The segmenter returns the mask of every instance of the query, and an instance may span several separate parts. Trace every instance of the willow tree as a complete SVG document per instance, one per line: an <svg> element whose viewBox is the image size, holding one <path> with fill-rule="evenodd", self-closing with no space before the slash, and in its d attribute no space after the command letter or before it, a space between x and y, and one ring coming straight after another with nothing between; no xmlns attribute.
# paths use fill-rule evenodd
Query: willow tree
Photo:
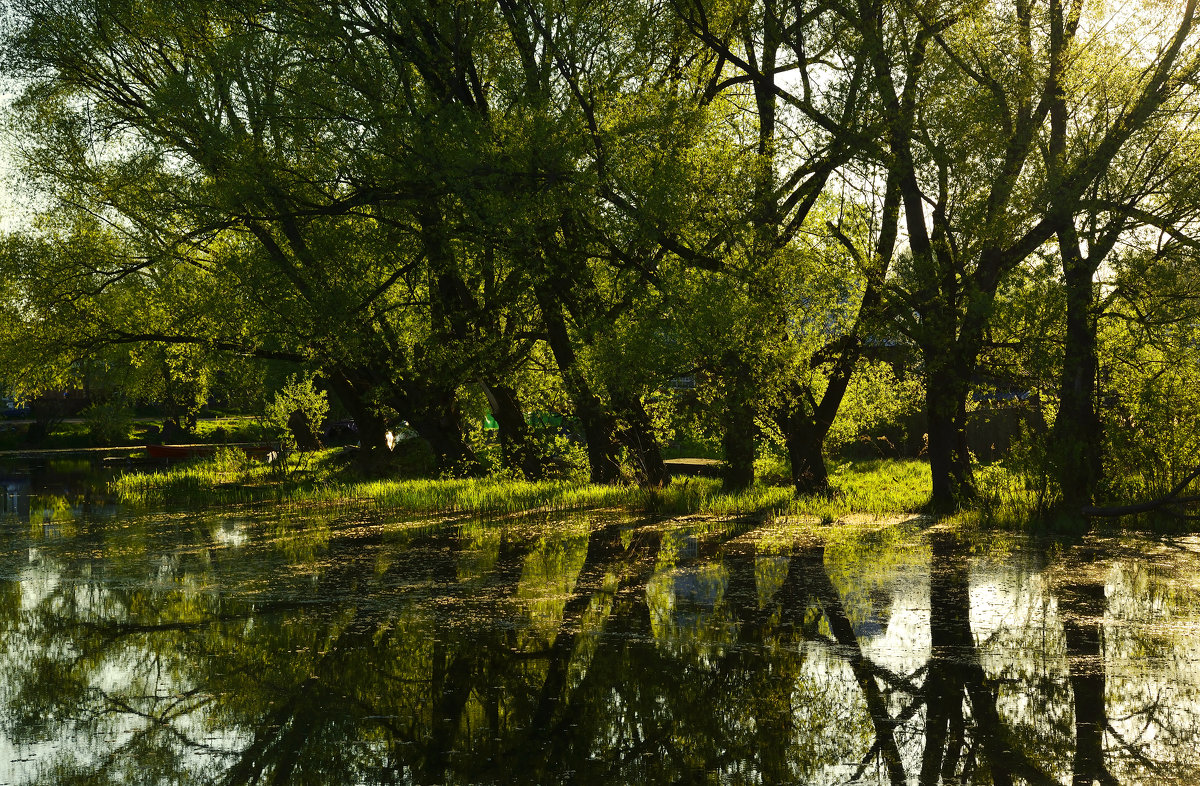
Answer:
<svg viewBox="0 0 1200 786"><path fill-rule="evenodd" d="M352 245L363 237L345 225L332 144L333 130L319 120L297 121L311 113L294 112L300 93L320 89L311 73L300 81L296 43L255 29L252 9L227 7L217 12L196 6L150 9L119 3L39 4L22 6L23 24L9 40L9 59L30 82L18 106L27 123L26 168L58 208L94 214L138 248L129 264L89 270L85 259L78 274L102 289L114 280L153 280L161 270L184 261L216 270L260 318L260 336L275 334L290 351L319 354L328 366L336 368L343 323L355 299L345 284L367 283L374 277L352 267L365 256ZM207 321L177 323L157 340L201 342L215 338ZM316 250L313 246L334 245L341 234L341 248ZM362 426L365 441L374 430Z"/></svg>
<svg viewBox="0 0 1200 786"><path fill-rule="evenodd" d="M753 478L755 418L773 424L784 437L791 465L792 482L798 494L826 490L828 482L822 447L845 393L861 349L861 320L876 311L895 243L895 197L883 198L882 219L867 230L855 220L859 205L849 210L818 208L831 183L865 182L853 166L875 147L875 119L869 87L869 63L855 29L828 4L809 8L767 0L751 3L676 0L676 12L692 34L719 59L705 91L710 101L724 100L740 105L745 147L754 151L753 180L741 203L741 220L708 255L684 255L694 265L720 269L734 287L750 281L749 298L759 305L762 323L751 329L763 342L741 342L723 353L721 362L729 389L725 435L733 486L747 485ZM832 255L810 240L815 234L844 248ZM830 275L844 279L839 292L824 285ZM830 319L832 311L851 313L850 320Z"/></svg>
<svg viewBox="0 0 1200 786"><path fill-rule="evenodd" d="M496 192L511 168L497 155L491 129L465 110L498 76L504 58L492 58L493 8L446 10L398 5L387 13L442 32L425 42L389 39L387 30L363 31L322 6L252 3L221 6L183 3L151 9L125 3L91 3L32 3L19 7L22 23L8 41L9 61L29 82L19 106L28 123L27 168L57 207L96 215L136 246L143 261L105 271L79 270L95 281L152 276L159 267L184 262L213 270L241 308L253 309L255 330L242 344L271 346L317 365L360 425L367 457L382 451L386 416L407 420L431 444L443 470L461 471L475 464L459 423L457 393L465 383L492 380L527 347L510 335L524 324L521 290L495 282L485 248L458 230L465 190ZM180 322L156 341L222 342L221 332L243 316L217 306L204 322ZM467 52L478 60L449 59L451 52ZM496 324L506 324L498 337L486 334Z"/></svg>
<svg viewBox="0 0 1200 786"><path fill-rule="evenodd" d="M650 484L667 480L651 419L650 403L673 379L696 368L684 325L688 271L719 268L725 229L744 220L738 195L753 182L748 173L754 167L738 149L741 138L729 128L739 123L732 102L715 102L710 83L722 75L723 61L697 42L669 11L670 3L613 0L581 7L572 3L502 3L513 43L521 53L528 113L553 116L558 135L539 152L543 160L567 162L572 175L561 184L548 184L536 200L539 207L510 239L532 263L529 276L549 345L586 433L593 479L614 477L618 451L624 447L635 469Z"/></svg>
<svg viewBox="0 0 1200 786"><path fill-rule="evenodd" d="M1121 152L1138 143L1137 134L1196 71L1193 36L1194 3L1180 10L1158 50L1144 53L1145 61L1113 109L1109 125L1094 136L1070 123L1061 101L1087 63L1077 56L1095 37L1080 35L1080 5L1047 4L917 7L863 4L839 6L870 46L873 86L886 125L887 167L899 188L910 257L892 286L896 315L922 352L926 377L929 450L935 506L949 507L975 495L973 476L965 438L967 403L1001 283L1029 256L1055 238L1065 219ZM1071 147L1071 156L1058 155L1063 145Z"/></svg>
<svg viewBox="0 0 1200 786"><path fill-rule="evenodd" d="M146 257L146 248L130 242L128 236L77 210L62 209L37 221L37 232L12 235L0 243L0 265L9 293L0 307L0 346L7 360L2 379L9 393L25 399L80 386L92 393L117 393L127 399L150 399L166 405L168 420L185 430L205 402L212 378L220 372L252 369L258 361L304 362L304 356L277 343L242 292L229 288L213 268L184 254L169 260Z"/></svg>
<svg viewBox="0 0 1200 786"><path fill-rule="evenodd" d="M1098 408L1099 322L1106 312L1121 313L1131 303L1134 312L1155 310L1154 300L1178 300L1181 290L1158 275L1133 282L1129 271L1149 265L1186 268L1196 251L1198 205L1194 197L1197 120L1200 108L1193 80L1200 66L1194 35L1189 35L1193 6L1186 7L1174 36L1162 38L1152 50L1128 44L1148 31L1161 29L1160 9L1149 6L1116 21L1091 17L1075 6L1067 19L1088 34L1087 45L1071 51L1079 73L1051 102L1051 130L1045 150L1047 181L1053 193L1067 190L1054 201L1055 235L1065 297L1062 365L1050 455L1063 509L1075 513L1092 501L1103 478L1103 426ZM1080 192L1062 188L1068 171L1106 144L1113 149L1103 170ZM1121 284L1103 293L1098 280L1102 268L1123 273L1113 278ZM1115 27L1113 35L1097 36L1093 31L1109 23Z"/></svg>

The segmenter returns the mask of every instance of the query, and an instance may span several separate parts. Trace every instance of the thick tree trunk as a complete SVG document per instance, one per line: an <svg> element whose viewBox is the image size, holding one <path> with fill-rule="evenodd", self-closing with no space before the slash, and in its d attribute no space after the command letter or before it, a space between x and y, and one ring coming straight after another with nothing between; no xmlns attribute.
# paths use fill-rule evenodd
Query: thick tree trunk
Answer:
<svg viewBox="0 0 1200 786"><path fill-rule="evenodd" d="M460 418L454 391L440 386L418 386L414 384L403 389L392 385L384 399L406 418L415 432L431 446L437 473L472 474L479 472L479 461L465 439L460 426ZM342 371L329 377L328 384L355 421L360 441L359 464L362 470L370 474L386 473L391 463L392 455L386 437L389 426L366 400L373 389L387 386L375 384L365 375Z"/></svg>
<svg viewBox="0 0 1200 786"><path fill-rule="evenodd" d="M611 484L620 480L619 450L613 436L615 427L611 416L605 409L601 401L585 385L575 390L575 414L580 420L585 436L591 482L601 484Z"/></svg>
<svg viewBox="0 0 1200 786"><path fill-rule="evenodd" d="M787 390L785 402L777 412L775 420L784 437L789 460L791 482L797 496L831 493L823 449L824 442L843 399L858 356L856 337L851 333L847 346L842 349L822 399L812 412L813 400L810 391L795 381Z"/></svg>
<svg viewBox="0 0 1200 786"><path fill-rule="evenodd" d="M473 450L466 441L461 425L461 416L453 389L432 385L409 397L410 408L406 414L409 424L417 434L429 444L432 451L437 473L458 476L472 476L480 473L481 465Z"/></svg>
<svg viewBox="0 0 1200 786"><path fill-rule="evenodd" d="M926 351L927 382L926 403L928 426L928 454L932 478L931 508L940 511L950 511L975 498L976 492L965 435L966 401L969 385L966 371L944 357L937 357L935 352Z"/></svg>
<svg viewBox="0 0 1200 786"><path fill-rule="evenodd" d="M1086 262L1076 259L1073 264L1064 258L1066 290L1066 340L1061 379L1059 408L1052 432L1055 475L1062 495L1063 510L1077 511L1091 503L1101 472L1101 430L1095 407L1095 392L1097 365L1096 333L1092 316L1094 303L1093 270Z"/></svg>
<svg viewBox="0 0 1200 786"><path fill-rule="evenodd" d="M828 493L830 489L827 469L822 449L824 438L828 430L822 428L801 412L793 412L786 420L785 439L790 465L792 485L797 496Z"/></svg>
<svg viewBox="0 0 1200 786"><path fill-rule="evenodd" d="M724 489L728 491L742 490L750 487L755 480L756 430L753 407L747 402L731 402L728 408L725 419L723 441L726 465L724 475Z"/></svg>

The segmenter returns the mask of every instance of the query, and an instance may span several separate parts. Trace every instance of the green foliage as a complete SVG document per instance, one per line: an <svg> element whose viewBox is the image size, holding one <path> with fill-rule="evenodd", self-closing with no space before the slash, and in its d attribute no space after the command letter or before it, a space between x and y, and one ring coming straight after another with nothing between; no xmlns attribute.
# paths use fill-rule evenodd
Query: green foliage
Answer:
<svg viewBox="0 0 1200 786"><path fill-rule="evenodd" d="M1115 498L1143 498L1159 496L1167 492L1197 465L1200 454L1200 367L1197 363L1193 331L1177 330L1164 342L1138 343L1136 334L1114 337L1112 358L1105 368L1105 454L1111 479L1108 494Z"/></svg>
<svg viewBox="0 0 1200 786"><path fill-rule="evenodd" d="M542 459L547 479L580 482L585 481L588 476L588 464L585 446L578 439L553 428L534 428L531 432L531 440L537 453Z"/></svg>
<svg viewBox="0 0 1200 786"><path fill-rule="evenodd" d="M720 439L720 435L712 430L701 405L696 402L690 391L679 391L672 406L666 409L672 417L664 429L670 436L663 454L667 458L692 457L718 459L722 457Z"/></svg>
<svg viewBox="0 0 1200 786"><path fill-rule="evenodd" d="M198 441L205 443L225 443L248 442L255 443L264 441L267 437L263 415L250 416L221 417L199 420L195 434Z"/></svg>
<svg viewBox="0 0 1200 786"><path fill-rule="evenodd" d="M220 446L217 447L208 463L214 473L219 476L234 480L251 470L253 463L245 451L235 447Z"/></svg>
<svg viewBox="0 0 1200 786"><path fill-rule="evenodd" d="M159 407L177 432L195 433L203 406L260 411L292 458L330 409L310 377L291 377L270 403L272 362L313 370L355 418L378 470L449 475L483 468L513 480L540 459L554 480L579 481L589 458L577 439L538 425L507 468L493 437L471 427L485 412L484 388L511 387L505 411L572 414L594 442L598 476L613 477L611 456L625 450L626 471L647 443L694 455L753 457L760 432L780 451L786 437L815 433L809 455L891 452L925 397L939 437L964 427L973 392L1028 392L1054 420L1065 333L1068 246L1146 246L1116 284L1094 287L1093 318L1185 326L1195 291L1195 130L1194 31L1181 27L1181 46L1130 51L1128 40L1162 42L1181 12L1165 3L1106 19L1104 6L1079 6L1079 26L1062 4L1034 5L1015 15L999 5L885 4L863 19L861 7L839 0L813 7L751 3L397 3L370 5L272 1L244 6L16 1L5 37L5 60L22 91L14 110L22 172L40 209L28 228L0 244L0 384L22 400L78 387ZM1164 489L1197 451L1189 341L1157 339L1161 358L1138 349L1133 333L1106 337L1108 461L1119 482ZM939 438L939 488L970 487L970 459ZM407 421L433 451L383 456L376 436ZM117 412L89 412L96 441L123 440ZM678 378L696 380L693 393L667 394ZM1087 293L1097 276L1082 276L1073 291Z"/></svg>
<svg viewBox="0 0 1200 786"><path fill-rule="evenodd" d="M326 391L317 389L311 375L305 376L292 375L274 396L265 411L265 419L273 435L282 445L285 453L290 454L302 448L302 438L320 434L321 429L329 410L329 404ZM307 432L301 436L298 431Z"/></svg>
<svg viewBox="0 0 1200 786"><path fill-rule="evenodd" d="M1026 424L1022 426L1013 446L1011 453L1001 463L1012 475L1021 478L1023 488L1028 494L1031 508L1039 515L1051 509L1060 499L1052 477L1053 469L1049 431L1036 431Z"/></svg>
<svg viewBox="0 0 1200 786"><path fill-rule="evenodd" d="M92 404L81 413L87 425L89 437L95 446L108 446L128 443L133 422L133 411L123 399L114 398L104 402Z"/></svg>
<svg viewBox="0 0 1200 786"><path fill-rule="evenodd" d="M882 361L860 361L841 407L827 437L827 450L832 454L852 448L868 455L895 456L915 435L908 433L909 424L920 414L924 403L924 386L919 374L907 373L897 376L894 364Z"/></svg>

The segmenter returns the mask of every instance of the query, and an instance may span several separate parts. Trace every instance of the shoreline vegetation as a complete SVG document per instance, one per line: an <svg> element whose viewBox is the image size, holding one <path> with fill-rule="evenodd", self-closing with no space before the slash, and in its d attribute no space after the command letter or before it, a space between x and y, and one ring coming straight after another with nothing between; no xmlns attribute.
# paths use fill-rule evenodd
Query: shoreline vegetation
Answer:
<svg viewBox="0 0 1200 786"><path fill-rule="evenodd" d="M888 516L919 513L929 501L929 464L918 460L880 460L845 462L836 466L830 476L837 491L831 496L796 497L788 485L770 483L770 476L745 490L723 492L720 479L680 477L663 489L646 488L635 485L604 485L569 479L535 481L490 477L467 479L361 479L348 472L336 451L320 451L286 467L252 461L233 450L219 452L213 457L153 471L125 473L112 481L111 489L121 503L138 506L202 507L265 503L334 506L365 506L417 514L459 514L486 515L615 508L633 512L670 515L701 514L724 516L753 515L811 517L828 522L851 515Z"/></svg>
<svg viewBox="0 0 1200 786"><path fill-rule="evenodd" d="M728 491L717 478L677 476L663 489L634 484L596 484L581 478L532 481L495 475L471 478L365 478L357 474L344 451L326 448L301 455L283 466L251 459L235 448L219 448L215 455L162 468L129 471L111 480L109 489L119 503L137 508L206 508L271 505L292 508L298 506L351 511L372 510L421 516L516 516L528 514L612 510L638 515L732 518L754 516L782 526L806 520L828 524L877 523L881 520L909 521L912 516L1013 530L1029 529L1056 536L1098 529L1142 530L1168 534L1187 529L1188 522L1152 511L1111 520L1065 517L1039 507L1037 493L1022 474L998 464L978 467L981 494L974 505L949 514L932 509L929 463L920 459L862 459L831 462L830 479L833 495L794 495L778 459L758 459L757 481L747 489Z"/></svg>

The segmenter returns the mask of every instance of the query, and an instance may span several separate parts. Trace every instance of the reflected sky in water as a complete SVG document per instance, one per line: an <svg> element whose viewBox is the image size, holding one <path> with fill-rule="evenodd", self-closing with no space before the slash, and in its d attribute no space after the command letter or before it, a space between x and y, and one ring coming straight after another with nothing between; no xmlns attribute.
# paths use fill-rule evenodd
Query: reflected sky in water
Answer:
<svg viewBox="0 0 1200 786"><path fill-rule="evenodd" d="M130 514L45 493L0 520L0 784L495 783L1200 783L1200 539L1085 538L1071 543L1042 543L1009 534L965 534L915 523L792 542L751 522L651 521L596 514L479 521L323 516L319 510Z"/></svg>

